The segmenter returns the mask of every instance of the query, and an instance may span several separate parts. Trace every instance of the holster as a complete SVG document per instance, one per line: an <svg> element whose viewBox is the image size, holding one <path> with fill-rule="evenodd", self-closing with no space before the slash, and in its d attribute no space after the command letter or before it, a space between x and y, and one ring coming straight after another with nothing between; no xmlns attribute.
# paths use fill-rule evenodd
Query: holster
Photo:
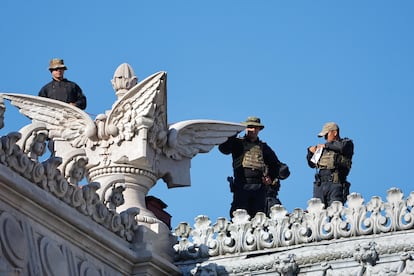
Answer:
<svg viewBox="0 0 414 276"><path fill-rule="evenodd" d="M314 177L315 178L314 183L314 185L320 186L321 184L321 180L318 173L316 173Z"/></svg>
<svg viewBox="0 0 414 276"><path fill-rule="evenodd" d="M347 181L344 181L342 185L343 191L343 201L344 203L347 199L348 194L349 195L351 183Z"/></svg>

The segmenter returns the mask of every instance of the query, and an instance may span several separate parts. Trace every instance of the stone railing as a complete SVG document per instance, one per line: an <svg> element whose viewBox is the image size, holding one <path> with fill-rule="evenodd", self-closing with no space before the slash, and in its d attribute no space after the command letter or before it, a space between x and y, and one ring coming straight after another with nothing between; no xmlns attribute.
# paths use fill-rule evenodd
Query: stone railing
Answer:
<svg viewBox="0 0 414 276"><path fill-rule="evenodd" d="M273 206L269 217L262 213L258 213L251 219L245 210L236 210L234 216L230 222L225 218L220 218L212 225L208 217L204 216L197 217L193 228L187 223L182 223L177 226L175 233L179 241L174 247L177 261L194 260L240 253L274 249L310 243L362 236L375 236L376 234L396 232L404 230L414 229L414 191L406 199L399 188L390 188L387 193L387 201L385 202L379 197L374 197L365 205L361 194L353 193L349 195L346 206L339 202L335 202L326 209L319 199L309 199L307 210L296 209L290 214L280 205Z"/></svg>

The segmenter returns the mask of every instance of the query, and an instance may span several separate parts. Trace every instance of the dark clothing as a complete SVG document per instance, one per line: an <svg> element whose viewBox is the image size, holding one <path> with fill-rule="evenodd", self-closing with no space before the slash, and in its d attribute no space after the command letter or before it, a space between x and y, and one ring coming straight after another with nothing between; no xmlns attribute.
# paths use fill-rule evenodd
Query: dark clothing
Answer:
<svg viewBox="0 0 414 276"><path fill-rule="evenodd" d="M290 173L288 168L285 164L281 163L273 150L265 143L259 140L251 142L244 137L240 138L234 136L229 138L225 143L219 145L219 150L224 154L232 154L233 162L233 167L234 183L232 188L233 196L233 200L230 211L230 216L233 217L233 212L237 209L245 209L252 218L258 212L266 212L266 195L268 191L267 187L263 183L263 176L268 175L272 180L284 179L288 177ZM255 146L259 146L260 149L259 158L264 163L262 168L246 165L244 158L247 152ZM278 188L272 193L277 196ZM253 165L256 165L261 162L257 162Z"/></svg>
<svg viewBox="0 0 414 276"><path fill-rule="evenodd" d="M278 180L275 184L265 186L266 190L265 201L265 211L268 216L270 213L270 208L275 205L283 205L278 197L278 194L280 186L280 184Z"/></svg>
<svg viewBox="0 0 414 276"><path fill-rule="evenodd" d="M265 184L264 186L261 182L244 185L243 183L236 183L233 192L233 201L231 204L230 213L230 217L233 217L233 212L238 209L243 209L247 211L250 217L254 217L257 212L261 212L265 213L266 204L265 200L266 196Z"/></svg>
<svg viewBox="0 0 414 276"><path fill-rule="evenodd" d="M345 202L344 197L343 187L341 183L336 183L321 181L320 183L315 181L313 189L313 197L316 198L320 198L322 202L327 207L331 205L333 201L339 201L344 203Z"/></svg>
<svg viewBox="0 0 414 276"><path fill-rule="evenodd" d="M64 78L62 81L57 81L53 79L53 80L41 88L38 94L39 96L53 99L68 103L75 103L76 107L77 107L83 110L86 108L87 100L80 87L75 83Z"/></svg>
<svg viewBox="0 0 414 276"><path fill-rule="evenodd" d="M346 179L350 171L352 162L352 158L354 151L354 145L352 140L347 138L337 140L325 143L325 147L323 150L320 160L327 156L331 155L332 164L325 162L325 164L331 164L329 165L321 165L318 161L318 164L314 164L311 160L313 154L308 148L307 157L308 165L312 168L317 168L317 172L315 175L315 179L313 191L313 198L320 198L327 208L333 201L339 201L345 203L349 190L350 183Z"/></svg>

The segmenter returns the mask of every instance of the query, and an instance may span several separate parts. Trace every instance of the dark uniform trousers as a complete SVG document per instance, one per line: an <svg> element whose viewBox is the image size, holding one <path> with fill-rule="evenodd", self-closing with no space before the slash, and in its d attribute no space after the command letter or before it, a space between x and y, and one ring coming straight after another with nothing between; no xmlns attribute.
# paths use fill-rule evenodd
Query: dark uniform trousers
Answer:
<svg viewBox="0 0 414 276"><path fill-rule="evenodd" d="M261 179L253 179L247 182L250 183L238 183L236 179L233 194L233 200L230 211L230 217L233 217L233 212L237 209L246 209L250 217L254 217L257 212L265 212L265 202L266 192L265 185L263 185Z"/></svg>
<svg viewBox="0 0 414 276"><path fill-rule="evenodd" d="M344 203L343 191L343 187L341 183L333 183L334 178L332 170L320 170L318 174L315 176L316 178L313 189L313 194L315 198L320 198L323 203L327 206L331 205L332 201L339 201Z"/></svg>

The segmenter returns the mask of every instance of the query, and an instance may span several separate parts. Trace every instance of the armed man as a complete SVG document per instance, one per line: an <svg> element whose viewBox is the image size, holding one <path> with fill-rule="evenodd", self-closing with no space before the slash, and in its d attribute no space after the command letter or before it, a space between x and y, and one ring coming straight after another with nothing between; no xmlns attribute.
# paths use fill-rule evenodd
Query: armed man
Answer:
<svg viewBox="0 0 414 276"><path fill-rule="evenodd" d="M352 159L354 151L354 145L352 140L348 138L340 138L340 131L338 125L333 122L328 122L323 126L322 130L318 135L318 137L325 137L326 143L308 147L307 154L308 165L312 168L316 168L315 180L313 190L313 198L320 198L327 208L334 201L339 201L345 204L349 190L350 184L347 180L347 177L350 171L352 163Z"/></svg>
<svg viewBox="0 0 414 276"><path fill-rule="evenodd" d="M281 204L277 197L280 184L278 180L287 178L290 174L288 166L280 161L273 150L264 142L259 139L258 134L264 127L259 117L248 117L243 124L247 126L243 137L232 136L225 142L219 146L219 150L224 154L232 154L233 164L233 178L228 179L231 185L231 190L233 193L233 200L230 210L230 217L233 217L233 212L237 209L245 209L252 218L258 212L263 212L268 214L268 211L273 204Z"/></svg>

